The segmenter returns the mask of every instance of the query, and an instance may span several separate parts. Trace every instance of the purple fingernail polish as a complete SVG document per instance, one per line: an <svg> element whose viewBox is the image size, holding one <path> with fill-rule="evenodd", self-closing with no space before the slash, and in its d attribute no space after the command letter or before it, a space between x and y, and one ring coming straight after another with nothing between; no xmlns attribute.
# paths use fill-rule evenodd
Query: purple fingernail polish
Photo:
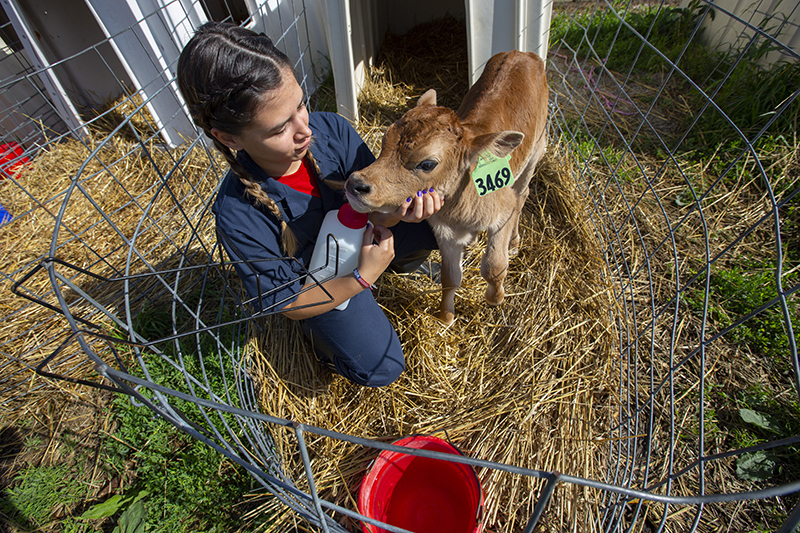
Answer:
<svg viewBox="0 0 800 533"><path fill-rule="evenodd" d="M421 192L423 191L418 191L417 194L418 197L421 197L423 193Z"/></svg>
<svg viewBox="0 0 800 533"><path fill-rule="evenodd" d="M432 186L429 190L429 192L432 192L430 193L434 192L434 188Z"/></svg>
<svg viewBox="0 0 800 533"><path fill-rule="evenodd" d="M407 198L406 202L410 203L412 200L412 198L410 197L408 198Z"/></svg>
<svg viewBox="0 0 800 533"><path fill-rule="evenodd" d="M422 194L427 194L428 192L428 190L426 189L422 191Z"/></svg>

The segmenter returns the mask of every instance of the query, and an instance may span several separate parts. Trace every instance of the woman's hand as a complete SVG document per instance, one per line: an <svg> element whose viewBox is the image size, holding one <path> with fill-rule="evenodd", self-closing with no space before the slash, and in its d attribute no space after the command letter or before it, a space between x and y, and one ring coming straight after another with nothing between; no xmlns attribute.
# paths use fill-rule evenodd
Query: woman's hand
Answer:
<svg viewBox="0 0 800 533"><path fill-rule="evenodd" d="M415 223L420 222L428 218L440 210L444 203L444 197L440 196L438 192L431 188L424 191L418 191L416 195L407 199L399 208L392 213L387 214L381 213L371 213L369 218L374 224L388 227L392 227L401 221Z"/></svg>
<svg viewBox="0 0 800 533"><path fill-rule="evenodd" d="M368 283L373 284L386 269L394 258L394 243L392 231L383 226L370 226L364 233L358 268L360 274Z"/></svg>

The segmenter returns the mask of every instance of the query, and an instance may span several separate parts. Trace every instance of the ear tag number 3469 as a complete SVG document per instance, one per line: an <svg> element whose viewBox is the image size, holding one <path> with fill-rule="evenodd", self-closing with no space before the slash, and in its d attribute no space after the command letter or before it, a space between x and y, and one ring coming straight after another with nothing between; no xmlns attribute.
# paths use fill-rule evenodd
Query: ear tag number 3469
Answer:
<svg viewBox="0 0 800 533"><path fill-rule="evenodd" d="M477 166L471 175L479 196L484 196L489 193L503 188L513 184L514 180L509 164L511 156L510 154L504 158L499 158L487 151L483 153L479 156Z"/></svg>

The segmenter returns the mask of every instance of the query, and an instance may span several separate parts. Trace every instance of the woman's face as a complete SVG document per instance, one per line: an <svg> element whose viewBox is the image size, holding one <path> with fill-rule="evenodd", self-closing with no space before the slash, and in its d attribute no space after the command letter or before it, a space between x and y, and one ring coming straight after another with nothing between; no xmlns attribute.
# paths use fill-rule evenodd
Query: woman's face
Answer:
<svg viewBox="0 0 800 533"><path fill-rule="evenodd" d="M278 177L296 172L309 147L312 133L309 127L309 116L305 105L304 94L291 72L283 71L283 82L277 89L265 93L251 123L238 135L211 132L232 150L244 150L269 176Z"/></svg>

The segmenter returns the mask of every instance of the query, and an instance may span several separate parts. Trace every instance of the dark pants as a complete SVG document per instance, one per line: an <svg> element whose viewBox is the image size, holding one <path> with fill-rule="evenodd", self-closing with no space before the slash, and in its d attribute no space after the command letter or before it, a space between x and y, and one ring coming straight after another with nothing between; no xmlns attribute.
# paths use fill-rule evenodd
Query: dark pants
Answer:
<svg viewBox="0 0 800 533"><path fill-rule="evenodd" d="M394 329L368 289L351 298L346 309L341 311L335 309L305 320L305 324L314 334L316 342L322 342L324 346L314 348L319 352L332 354L332 361L338 373L356 384L373 387L385 386L396 380L406 367L400 342ZM425 222L416 224L400 223L391 229L394 236L396 261L408 257L419 257L420 250L430 250L438 248L430 226Z"/></svg>

